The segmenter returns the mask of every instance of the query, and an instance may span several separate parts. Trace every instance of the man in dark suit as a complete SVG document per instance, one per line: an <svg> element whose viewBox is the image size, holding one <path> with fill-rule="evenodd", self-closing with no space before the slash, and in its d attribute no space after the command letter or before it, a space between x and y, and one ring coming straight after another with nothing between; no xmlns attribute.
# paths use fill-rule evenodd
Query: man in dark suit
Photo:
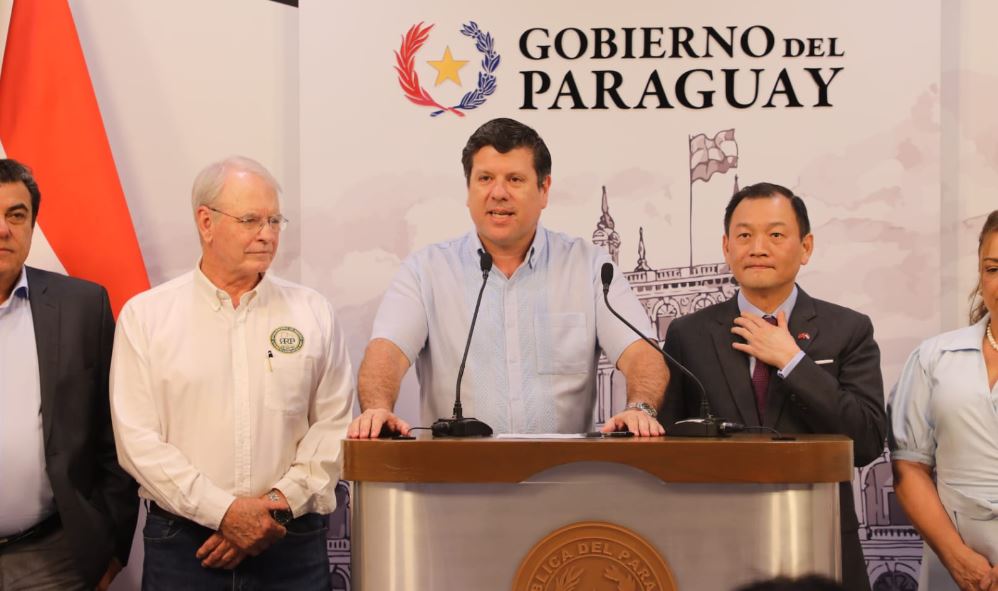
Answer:
<svg viewBox="0 0 998 591"><path fill-rule="evenodd" d="M750 426L768 426L784 433L843 434L853 439L855 466L865 466L883 452L886 427L880 357L870 318L847 308L812 298L794 283L800 266L807 263L814 248L805 203L784 186L762 183L746 187L733 196L725 211L724 257L741 288L735 297L674 320L667 331L665 349L703 381L714 415ZM870 586L859 540L851 483L845 482L840 486L843 582L848 590L869 590ZM695 385L675 371L665 398L662 419L666 432L675 420L699 416L700 394Z"/></svg>
<svg viewBox="0 0 998 591"><path fill-rule="evenodd" d="M100 285L25 266L40 201L40 192L28 168L13 160L0 160L0 377L0 512L0 589L105 589L128 559L138 508L135 482L118 466L109 412L108 383L114 323L107 293Z"/></svg>

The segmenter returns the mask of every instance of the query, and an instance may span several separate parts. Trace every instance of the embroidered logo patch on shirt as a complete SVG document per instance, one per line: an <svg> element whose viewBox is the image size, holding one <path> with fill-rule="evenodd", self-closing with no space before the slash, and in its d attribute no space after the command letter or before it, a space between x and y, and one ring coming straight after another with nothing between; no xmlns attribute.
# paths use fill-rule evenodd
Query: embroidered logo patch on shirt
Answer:
<svg viewBox="0 0 998 591"><path fill-rule="evenodd" d="M287 354L298 352L302 347L304 342L304 338L301 332L292 327L287 326L283 326L274 330L271 334L270 339L271 343L279 352Z"/></svg>

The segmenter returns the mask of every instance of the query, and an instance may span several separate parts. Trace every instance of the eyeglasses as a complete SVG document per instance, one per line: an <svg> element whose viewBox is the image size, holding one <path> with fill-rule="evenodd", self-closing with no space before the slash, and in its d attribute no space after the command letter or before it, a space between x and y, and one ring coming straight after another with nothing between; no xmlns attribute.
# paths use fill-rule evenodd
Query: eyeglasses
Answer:
<svg viewBox="0 0 998 591"><path fill-rule="evenodd" d="M209 206L204 206L211 211L227 216L237 221L240 227L255 234L261 230L265 225L269 225L270 229L276 233L280 232L286 228L289 222L287 218L280 214L275 215L264 218L253 215L238 217Z"/></svg>

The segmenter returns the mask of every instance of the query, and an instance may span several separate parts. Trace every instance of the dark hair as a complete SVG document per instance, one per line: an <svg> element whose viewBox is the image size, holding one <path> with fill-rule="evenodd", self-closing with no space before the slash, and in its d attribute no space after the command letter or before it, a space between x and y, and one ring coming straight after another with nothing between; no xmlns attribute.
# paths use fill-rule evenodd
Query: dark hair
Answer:
<svg viewBox="0 0 998 591"><path fill-rule="evenodd" d="M462 163L466 179L466 183L470 183L473 156L482 148L490 146L500 153L504 154L514 149L524 147L532 151L538 186L540 187L551 172L551 156L545 143L535 130L517 121L507 118L498 118L487 122L481 126L471 135L462 152Z"/></svg>
<svg viewBox="0 0 998 591"><path fill-rule="evenodd" d="M737 591L844 591L844 587L839 583L829 578L819 575L810 575L794 579L781 577L752 583L738 588Z"/></svg>
<svg viewBox="0 0 998 591"><path fill-rule="evenodd" d="M7 184L20 182L24 184L30 194L31 200L31 221L33 227L39 211L41 197L39 189L35 180L32 175L30 168L13 159L0 159L0 184Z"/></svg>
<svg viewBox="0 0 998 591"><path fill-rule="evenodd" d="M971 324L974 324L982 319L988 312L981 294L982 286L979 272L977 284L970 295L971 308L969 318ZM998 231L998 210L994 210L988 216L982 228L979 238L978 256L983 248L986 237L990 234Z"/></svg>
<svg viewBox="0 0 998 591"><path fill-rule="evenodd" d="M778 195L789 199L797 220L801 240L811 232L810 224L806 207L802 199L785 187L772 183L762 182L744 187L732 196L725 210L724 223L724 233L728 236L731 221L734 211L740 202L746 199L766 198Z"/></svg>

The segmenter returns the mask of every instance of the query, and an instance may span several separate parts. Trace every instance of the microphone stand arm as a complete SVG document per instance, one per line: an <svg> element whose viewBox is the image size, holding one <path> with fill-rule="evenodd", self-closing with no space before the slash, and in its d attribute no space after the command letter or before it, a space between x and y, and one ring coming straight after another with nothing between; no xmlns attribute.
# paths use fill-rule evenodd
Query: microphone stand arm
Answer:
<svg viewBox="0 0 998 591"><path fill-rule="evenodd" d="M666 426L666 435L680 437L699 437L714 438L727 436L726 429L732 424L716 417L712 413L704 387L698 378L688 369L672 357L618 313L610 304L608 299L609 283L608 273L604 272L603 283L603 291L604 301L608 310L619 320L643 339L662 355L668 365L677 368L696 384L700 395L700 417L682 420L678 421L670 426Z"/></svg>

